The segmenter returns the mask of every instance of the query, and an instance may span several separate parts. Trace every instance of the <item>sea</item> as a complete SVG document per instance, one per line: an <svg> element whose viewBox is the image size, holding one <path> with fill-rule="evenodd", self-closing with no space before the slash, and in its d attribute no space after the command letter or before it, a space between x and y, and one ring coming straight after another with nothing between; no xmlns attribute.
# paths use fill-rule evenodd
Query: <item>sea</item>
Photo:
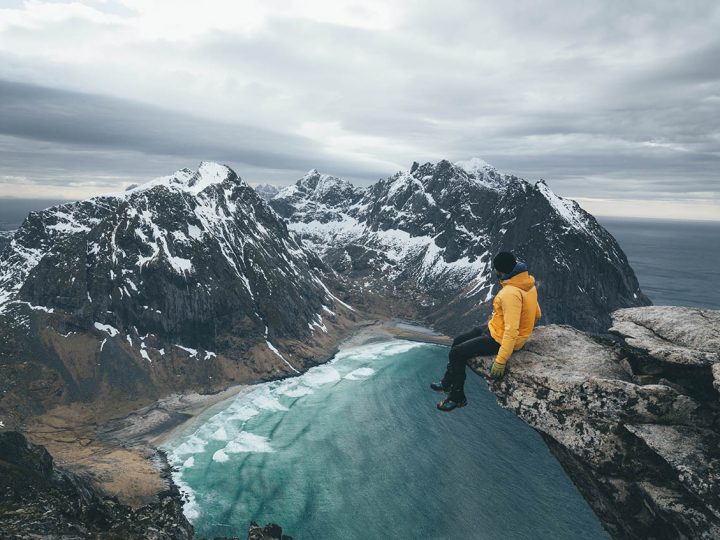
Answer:
<svg viewBox="0 0 720 540"><path fill-rule="evenodd" d="M293 378L256 385L225 403L225 408L203 419L199 425L167 442L164 447L177 471L173 477L187 497L185 512L201 537L242 535L252 519L262 524L276 522L295 539L606 539L610 537L537 433L509 411L499 407L483 379L470 373L465 387L470 405L448 414L434 407L441 396L427 385L441 376L447 361L447 346L395 339L341 350L332 361Z"/></svg>
<svg viewBox="0 0 720 540"><path fill-rule="evenodd" d="M625 253L639 281L641 289L655 305L683 306L720 309L720 225L720 221L691 221L648 219L633 219L596 216L597 221L614 236Z"/></svg>

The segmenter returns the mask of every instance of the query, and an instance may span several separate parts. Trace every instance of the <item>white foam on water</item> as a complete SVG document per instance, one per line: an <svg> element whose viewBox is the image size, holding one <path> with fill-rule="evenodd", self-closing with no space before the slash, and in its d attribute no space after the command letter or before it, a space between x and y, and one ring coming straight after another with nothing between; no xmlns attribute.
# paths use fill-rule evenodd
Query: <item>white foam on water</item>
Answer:
<svg viewBox="0 0 720 540"><path fill-rule="evenodd" d="M274 452L267 437L257 435L249 432L243 431L234 439L228 443L224 449L225 453L245 453L243 452L255 453Z"/></svg>
<svg viewBox="0 0 720 540"><path fill-rule="evenodd" d="M173 480L177 486L181 494L184 501L183 506L183 512L188 520L192 521L196 519L200 516L200 510L194 492L187 483L182 480L182 471L173 476Z"/></svg>
<svg viewBox="0 0 720 540"><path fill-rule="evenodd" d="M301 377L304 383L310 386L320 386L341 380L340 373L332 366L325 365L313 368Z"/></svg>
<svg viewBox="0 0 720 540"><path fill-rule="evenodd" d="M401 353L425 344L418 342L393 340L364 345L340 350L331 361L323 365L312 368L300 376L256 385L248 391L238 395L227 407L210 418L190 436L185 438L168 456L172 464L179 467L179 471L173 474L173 478L186 499L183 512L190 521L196 520L202 513L192 490L182 479L183 470L191 468L196 464L196 455L212 451L212 461L221 464L229 461L233 453L261 453L274 452L270 439L244 430L245 422L256 416L288 411L288 407L281 402L282 398L295 399L321 391L320 387L329 387L342 379L351 380L361 380L375 375L377 370L367 366L385 357ZM215 441L226 442L225 447L217 449L219 445Z"/></svg>
<svg viewBox="0 0 720 540"><path fill-rule="evenodd" d="M176 448L172 453L176 456L181 456L183 455L199 453L203 452L207 441L202 439L193 433L185 442L184 442Z"/></svg>
<svg viewBox="0 0 720 540"><path fill-rule="evenodd" d="M375 370L371 368L365 367L363 368L359 368L347 374L344 378L348 380L357 380L366 378L371 376L375 374Z"/></svg>
<svg viewBox="0 0 720 540"><path fill-rule="evenodd" d="M227 441L228 439L228 435L226 429L223 427L221 427L215 431L210 437L214 440L223 441Z"/></svg>
<svg viewBox="0 0 720 540"><path fill-rule="evenodd" d="M294 398L300 397L314 393L313 389L307 386L303 385L299 385L293 388L285 389L281 394L289 397Z"/></svg>
<svg viewBox="0 0 720 540"><path fill-rule="evenodd" d="M286 411L289 409L281 404L278 399L268 392L257 396L253 401L253 405L261 409L272 411Z"/></svg>
<svg viewBox="0 0 720 540"><path fill-rule="evenodd" d="M236 408L233 406L227 410L230 414L225 418L228 420L235 420L246 421L255 416L260 412L256 409L247 405L242 405Z"/></svg>
<svg viewBox="0 0 720 540"><path fill-rule="evenodd" d="M213 454L212 459L214 461L219 463L223 463L228 461L229 460L229 456L225 453L224 449L220 449Z"/></svg>
<svg viewBox="0 0 720 540"><path fill-rule="evenodd" d="M384 341L351 347L340 350L335 356L334 361L343 360L352 360L371 361L391 355L408 351L416 347L426 345L425 343L406 340L392 340L390 341Z"/></svg>

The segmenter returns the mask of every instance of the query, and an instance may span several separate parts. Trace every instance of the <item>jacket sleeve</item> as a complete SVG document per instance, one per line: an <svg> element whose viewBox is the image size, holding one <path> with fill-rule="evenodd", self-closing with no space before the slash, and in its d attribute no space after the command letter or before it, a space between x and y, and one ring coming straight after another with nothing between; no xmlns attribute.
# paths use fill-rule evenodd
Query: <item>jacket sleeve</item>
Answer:
<svg viewBox="0 0 720 540"><path fill-rule="evenodd" d="M496 358L497 363L501 364L505 364L513 352L515 343L519 332L520 319L522 308L522 296L519 290L516 294L505 294L502 299L502 307L504 322L504 331L501 345Z"/></svg>
<svg viewBox="0 0 720 540"><path fill-rule="evenodd" d="M536 310L535 320L537 321L540 320L542 313L541 314L541 309L539 305L539 303L537 303Z"/></svg>

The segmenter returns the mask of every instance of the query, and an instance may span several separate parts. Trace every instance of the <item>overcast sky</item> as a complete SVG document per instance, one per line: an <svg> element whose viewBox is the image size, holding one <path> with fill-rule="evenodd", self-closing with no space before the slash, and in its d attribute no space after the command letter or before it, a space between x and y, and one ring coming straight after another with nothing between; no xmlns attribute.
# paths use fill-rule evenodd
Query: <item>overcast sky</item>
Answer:
<svg viewBox="0 0 720 540"><path fill-rule="evenodd" d="M77 198L111 191L211 159L226 163L251 183L291 184L311 167L365 185L419 162L478 157L532 182L543 177L557 194L572 197L593 213L720 220L720 1L514 1L510 2L365 0L353 2L202 0L0 1L0 197Z"/></svg>

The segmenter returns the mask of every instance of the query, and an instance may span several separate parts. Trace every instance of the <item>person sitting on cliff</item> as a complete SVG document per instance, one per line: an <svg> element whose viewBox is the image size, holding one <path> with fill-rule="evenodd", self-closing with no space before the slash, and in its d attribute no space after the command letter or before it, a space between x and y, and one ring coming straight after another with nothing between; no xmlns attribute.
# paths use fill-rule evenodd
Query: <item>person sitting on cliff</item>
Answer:
<svg viewBox="0 0 720 540"><path fill-rule="evenodd" d="M517 260L511 252L499 252L492 261L495 273L501 284L501 289L493 299L493 314L486 327L478 327L455 338L449 352L449 360L445 374L441 382L434 382L430 385L433 390L448 393L448 397L438 403L437 408L443 411L450 411L468 404L464 391L464 384L466 377L465 367L468 359L477 356L497 354L489 374L497 380L503 376L507 361L513 352L522 348L534 329L535 324L541 317L534 277L528 273L528 268L526 264Z"/></svg>

